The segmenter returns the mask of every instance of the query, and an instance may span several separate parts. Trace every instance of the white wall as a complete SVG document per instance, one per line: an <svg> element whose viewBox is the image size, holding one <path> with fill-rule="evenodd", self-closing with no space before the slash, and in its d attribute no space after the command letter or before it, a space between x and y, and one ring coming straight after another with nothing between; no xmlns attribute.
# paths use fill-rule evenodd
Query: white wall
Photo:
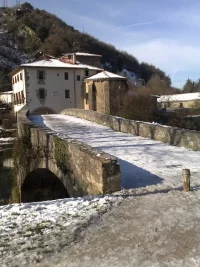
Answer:
<svg viewBox="0 0 200 267"><path fill-rule="evenodd" d="M85 71L82 69L78 69L40 68L42 69L36 68L27 68L28 75L30 78L28 82L30 85L27 89L28 94L27 103L29 107L30 112L31 112L38 108L43 107L51 108L57 113L61 112L63 109L70 108L83 108L83 102L82 97L83 93L82 90L84 89L82 85L85 77ZM38 78L37 76L38 70L43 70L46 72L45 77L44 84L38 82ZM39 89L42 88L46 90L46 95L44 100L39 98ZM65 98L65 90L70 90L70 98ZM96 71L89 70L89 75L92 75L96 73ZM65 80L65 72L68 72L68 80ZM80 75L80 81L77 81L77 75Z"/></svg>
<svg viewBox="0 0 200 267"><path fill-rule="evenodd" d="M14 100L14 95L19 92L23 92L24 94L25 99L24 103L18 104L14 104L14 111L15 113L19 111L26 103L26 98L25 81L25 71L23 70L16 73L16 74L12 76L12 82L13 94L13 98ZM22 74L22 81L20 78L20 74ZM13 81L14 78L14 83Z"/></svg>
<svg viewBox="0 0 200 267"><path fill-rule="evenodd" d="M0 96L0 101L2 101L4 103L13 103L13 95L14 94L10 93L4 92L6 93L1 93Z"/></svg>
<svg viewBox="0 0 200 267"><path fill-rule="evenodd" d="M27 68L15 74L12 78L12 80L19 76L19 81L13 83L13 94L24 91L25 100L23 104L14 104L14 111L17 112L25 105L27 105L31 113L32 112L37 109L43 107L53 109L56 113L60 113L63 109L70 108L84 108L83 103L84 88L85 70L83 69L74 69L52 68L39 68L27 67ZM45 77L44 82L39 82L38 77L38 71L45 71ZM40 100L39 93L39 89L41 88L45 90L45 98ZM70 90L70 98L65 98L65 90ZM89 77L97 73L97 71L95 70L89 70ZM68 72L68 80L65 80L65 72ZM80 75L80 81L77 81L77 75ZM20 78L20 73L22 73L22 81Z"/></svg>

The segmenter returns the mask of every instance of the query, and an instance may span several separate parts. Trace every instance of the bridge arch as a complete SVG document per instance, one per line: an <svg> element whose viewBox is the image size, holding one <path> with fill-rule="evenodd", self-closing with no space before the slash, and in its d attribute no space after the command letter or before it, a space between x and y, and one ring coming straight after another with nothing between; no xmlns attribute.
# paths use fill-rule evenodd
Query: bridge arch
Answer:
<svg viewBox="0 0 200 267"><path fill-rule="evenodd" d="M35 109L29 114L32 115L38 115L53 114L57 114L57 112L56 112L52 109L48 107L40 107Z"/></svg>
<svg viewBox="0 0 200 267"><path fill-rule="evenodd" d="M37 168L39 169L35 169L29 173L27 175L21 187L21 201L24 202L34 202L52 200L57 199L68 198L69 194L60 179L53 173L48 169L44 168Z"/></svg>

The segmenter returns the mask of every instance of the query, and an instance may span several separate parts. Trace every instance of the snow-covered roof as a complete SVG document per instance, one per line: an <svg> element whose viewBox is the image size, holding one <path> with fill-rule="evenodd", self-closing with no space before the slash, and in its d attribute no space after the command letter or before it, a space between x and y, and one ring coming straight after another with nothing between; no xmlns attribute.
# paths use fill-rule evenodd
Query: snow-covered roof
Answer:
<svg viewBox="0 0 200 267"><path fill-rule="evenodd" d="M49 59L47 60L42 60L30 63L20 65L22 66L20 67L38 67L55 68L63 68L84 69L101 70L103 70L102 69L92 66L84 64L77 64L67 63L63 62L58 59Z"/></svg>
<svg viewBox="0 0 200 267"><path fill-rule="evenodd" d="M187 101L200 100L200 93L186 93L184 94L180 94L168 95L164 95L157 99L158 102L165 102L182 101Z"/></svg>
<svg viewBox="0 0 200 267"><path fill-rule="evenodd" d="M107 71L103 71L86 79L87 80L97 80L101 79L99 80L106 79L122 79L126 80L128 78L112 73Z"/></svg>
<svg viewBox="0 0 200 267"><path fill-rule="evenodd" d="M70 55L74 54L78 56L85 56L98 57L103 57L101 55L88 53L81 52L78 52L74 53L68 53L64 55Z"/></svg>

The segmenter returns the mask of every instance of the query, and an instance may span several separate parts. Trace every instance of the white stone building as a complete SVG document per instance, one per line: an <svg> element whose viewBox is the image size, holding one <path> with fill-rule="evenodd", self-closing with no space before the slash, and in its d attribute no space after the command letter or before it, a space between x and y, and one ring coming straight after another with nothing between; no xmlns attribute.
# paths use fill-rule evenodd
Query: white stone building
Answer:
<svg viewBox="0 0 200 267"><path fill-rule="evenodd" d="M4 103L11 104L13 103L13 91L7 91L5 92L0 92L0 101Z"/></svg>
<svg viewBox="0 0 200 267"><path fill-rule="evenodd" d="M200 107L200 92L195 92L193 93L188 93L169 95L163 95L158 98L157 97L158 106L162 108L172 109L189 108L195 108Z"/></svg>
<svg viewBox="0 0 200 267"><path fill-rule="evenodd" d="M14 104L14 110L16 114L25 104L28 107L31 114L59 113L66 108L84 108L84 79L100 72L102 69L93 66L82 64L76 61L76 55L74 54L73 58L69 59L64 56L58 59L56 59L51 57L30 63L21 65L21 66L10 73L12 80Z"/></svg>

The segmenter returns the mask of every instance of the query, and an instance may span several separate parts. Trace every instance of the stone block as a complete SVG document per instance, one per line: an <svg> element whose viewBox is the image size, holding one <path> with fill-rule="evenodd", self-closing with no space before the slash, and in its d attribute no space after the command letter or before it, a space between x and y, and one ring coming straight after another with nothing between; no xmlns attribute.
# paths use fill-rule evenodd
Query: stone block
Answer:
<svg viewBox="0 0 200 267"><path fill-rule="evenodd" d="M146 138L152 139L154 127L151 125L147 123L139 122L138 123L138 131L139 129L138 135Z"/></svg>

